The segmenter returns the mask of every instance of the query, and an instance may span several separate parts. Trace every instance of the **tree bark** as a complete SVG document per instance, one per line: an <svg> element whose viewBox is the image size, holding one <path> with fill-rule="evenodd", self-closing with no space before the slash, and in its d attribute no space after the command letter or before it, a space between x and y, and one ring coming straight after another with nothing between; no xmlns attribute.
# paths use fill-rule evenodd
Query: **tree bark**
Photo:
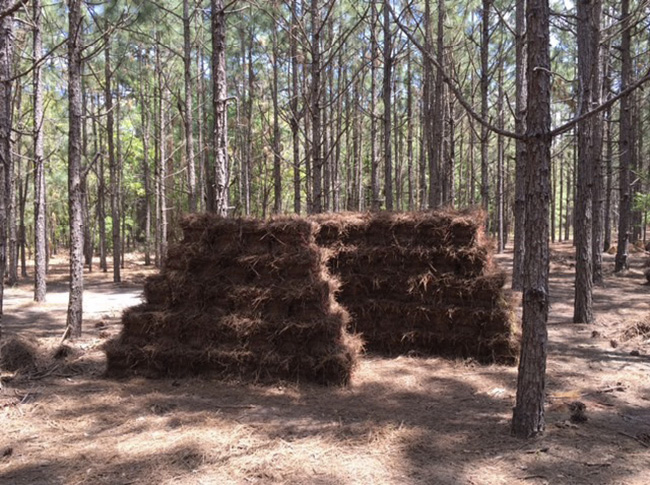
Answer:
<svg viewBox="0 0 650 485"><path fill-rule="evenodd" d="M104 157L100 155L97 176L97 202L96 215L98 224L99 242L99 249L100 267L103 272L107 272L107 255L106 232L106 225L105 221L106 217L105 202L106 187L104 173ZM93 114L93 136L98 142L98 147L104 147L101 131L98 129L99 103L98 99L92 102Z"/></svg>
<svg viewBox="0 0 650 485"><path fill-rule="evenodd" d="M167 98L167 90L165 85L160 56L160 47L156 46L156 64L155 68L157 80L158 107L157 108L157 135L156 183L156 263L160 268L164 268L167 250L167 199L166 195L167 163L167 126L166 122Z"/></svg>
<svg viewBox="0 0 650 485"><path fill-rule="evenodd" d="M10 15L0 20L0 341L2 337L2 329L4 293L4 279L6 268L7 238L6 197L6 181L9 176L9 171L11 155L11 133L12 95L12 83L10 79L12 75L13 49L13 19ZM9 0L0 0L0 11L6 10L11 4Z"/></svg>
<svg viewBox="0 0 650 485"><path fill-rule="evenodd" d="M598 116L593 116L577 124L578 145L577 204L575 227L576 260L575 294L573 323L593 323L593 223L593 195L594 171L600 157L600 149L597 137L597 125L600 121ZM589 2L581 1L577 3L578 65L579 92L578 97L578 115L582 115L598 105L600 97L598 91L600 74L598 69L599 63L600 22L601 0L593 0Z"/></svg>
<svg viewBox="0 0 650 485"><path fill-rule="evenodd" d="M550 130L551 121L550 108L550 56L549 47L550 39L549 26L550 12L548 0L528 0L526 7L527 29L527 82L528 92L527 99L526 138L528 157L526 167L526 212L522 342L516 397L511 430L516 437L528 438L543 432L545 425L544 412L547 345L547 326L549 303L548 275L549 271L549 216L551 141Z"/></svg>
<svg viewBox="0 0 650 485"><path fill-rule="evenodd" d="M612 230L611 211L613 183L613 169L612 165L613 159L612 117L612 111L610 106L605 110L604 118L606 121L606 135L605 158L605 188L604 225L604 231L602 251L608 251L611 246L611 236ZM606 96L609 96L610 84L609 74L604 79Z"/></svg>
<svg viewBox="0 0 650 485"><path fill-rule="evenodd" d="M66 327L66 335L70 338L76 338L81 337L83 305L83 227L82 212L81 171L82 145L81 147L82 103L81 85L82 79L82 35L83 29L82 4L81 0L69 0L68 69L69 126L68 141L68 190L70 245L70 288Z"/></svg>
<svg viewBox="0 0 650 485"><path fill-rule="evenodd" d="M198 204L197 201L196 180L193 129L192 84L191 60L191 47L190 4L189 0L183 0L183 52L184 74L184 120L185 142L185 149L187 169L188 189L188 206L190 212L196 212Z"/></svg>
<svg viewBox="0 0 650 485"><path fill-rule="evenodd" d="M619 216L617 250L615 261L615 273L629 268L628 251L631 211L630 176L630 168L632 164L634 145L632 134L632 108L629 94L620 99L620 124L619 147ZM629 0L622 0L621 7L622 29L621 52L621 90L627 89L631 81L632 71L630 21Z"/></svg>
<svg viewBox="0 0 650 485"><path fill-rule="evenodd" d="M408 198L408 210L411 211L415 210L415 190L414 167L414 152L413 145L414 141L413 114L413 90L412 86L413 82L411 48L409 43L406 54L407 60L406 98L407 136L406 150L407 166Z"/></svg>
<svg viewBox="0 0 650 485"><path fill-rule="evenodd" d="M385 205L387 210L393 210L392 158L391 147L391 139L392 127L391 123L392 109L392 66L393 62L392 49L392 42L390 14L388 6L389 0L384 0L383 15L383 57L384 63L382 95L384 112L383 127L384 163L384 185Z"/></svg>
<svg viewBox="0 0 650 485"><path fill-rule="evenodd" d="M311 143L312 175L313 179L312 212L320 214L323 210L323 185L322 180L323 170L322 147L321 118L321 87L320 36L321 31L320 20L319 0L312 0L310 13L311 19L311 85L310 90L311 122L312 136Z"/></svg>
<svg viewBox="0 0 650 485"><path fill-rule="evenodd" d="M513 248L513 263L512 290L523 290L524 235L525 223L525 186L526 144L524 140L517 139L515 143L516 156L515 173L514 235ZM525 133L526 106L525 105L526 95L525 64L525 0L516 0L515 25L515 130L517 134Z"/></svg>
<svg viewBox="0 0 650 485"><path fill-rule="evenodd" d="M226 44L226 20L223 0L211 0L212 44L212 66L213 96L214 128L213 139L215 158L215 210L217 214L223 217L227 216L228 206L228 165L227 142L227 100L226 77L226 58L225 54Z"/></svg>
<svg viewBox="0 0 650 485"><path fill-rule="evenodd" d="M593 159L594 173L593 196L592 210L593 214L592 249L592 278L594 285L602 285L604 280L602 262L604 232L605 182L603 170L603 144L604 122L603 114L601 113L595 116L593 128L593 144L594 154ZM607 52L604 48L601 56L599 55L597 72L594 87L596 98L593 103L595 107L603 102L603 72L605 68ZM598 0L601 8L600 15L602 15L602 3Z"/></svg>
<svg viewBox="0 0 650 485"><path fill-rule="evenodd" d="M499 253L503 252L505 244L504 227L504 155L505 157L503 136L498 135L497 140L497 195L496 199L497 207L497 249ZM503 102L504 98L503 81L503 59L499 65L498 78L497 121L497 126L501 129L505 127L504 116L504 109Z"/></svg>
<svg viewBox="0 0 650 485"><path fill-rule="evenodd" d="M371 82L370 105L370 148L371 178L371 210L378 211L381 206L379 174L379 157L377 151L377 127L376 104L376 72L379 61L379 50L376 31L378 13L376 9L376 2L372 1L370 7L371 66Z"/></svg>
<svg viewBox="0 0 650 485"><path fill-rule="evenodd" d="M34 301L39 302L45 301L47 289L46 284L46 267L47 249L45 193L44 146L43 129L43 94L41 78L41 67L38 63L32 72L33 96L33 118L34 132L33 136L34 164L34 242L35 257L34 262L35 266L34 273ZM33 37L33 57L36 61L42 57L42 8L40 0L34 0L32 5L34 26Z"/></svg>
<svg viewBox="0 0 650 485"><path fill-rule="evenodd" d="M111 39L109 35L106 39L106 46L104 51L105 65L105 99L106 121L106 132L108 149L110 197L112 228L113 270L113 282L121 282L120 263L120 248L121 250L120 227L119 192L118 167L118 163L115 152L114 123L113 97L112 84L111 50L110 49ZM109 26L105 25L108 31Z"/></svg>
<svg viewBox="0 0 650 485"><path fill-rule="evenodd" d="M484 120L488 119L488 104L489 72L488 57L489 45L490 9L492 4L492 0L483 0L482 7L481 42L481 76L480 81L481 103L481 116ZM487 127L482 124L481 129L481 203L484 211L487 213L489 208L489 191L488 168L488 157L489 135Z"/></svg>
<svg viewBox="0 0 650 485"><path fill-rule="evenodd" d="M281 148L278 95L279 86L278 77L278 56L279 52L277 34L277 28L274 24L271 36L272 40L272 93L273 115L273 166L274 188L274 203L273 212L279 215L282 211L282 184L281 161Z"/></svg>
<svg viewBox="0 0 650 485"><path fill-rule="evenodd" d="M291 26L289 39L290 45L291 67L291 98L290 103L291 117L290 124L292 139L293 175L294 203L294 211L297 215L301 213L301 185L300 162L300 149L299 126L300 115L298 111L299 101L299 76L298 45L298 41L297 37L299 33L298 18L299 0L292 0L291 5Z"/></svg>
<svg viewBox="0 0 650 485"><path fill-rule="evenodd" d="M138 58L140 71L139 96L140 98L141 122L143 151L142 168L142 173L145 196L145 238L144 253L145 265L151 265L151 180L149 162L150 129L149 122L149 113L148 106L145 99L143 64L142 53L139 52Z"/></svg>

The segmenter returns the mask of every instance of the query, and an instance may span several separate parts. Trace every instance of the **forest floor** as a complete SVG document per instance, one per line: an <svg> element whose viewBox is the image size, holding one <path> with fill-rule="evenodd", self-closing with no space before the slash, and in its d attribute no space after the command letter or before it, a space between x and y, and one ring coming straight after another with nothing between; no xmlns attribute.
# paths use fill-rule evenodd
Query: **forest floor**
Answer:
<svg viewBox="0 0 650 485"><path fill-rule="evenodd" d="M222 383L199 378L186 380L110 380L103 377L104 357L100 344L119 332L121 309L139 303L143 279L151 270L131 259L127 263L124 283L112 284L110 274L95 272L86 277L84 337L44 371L22 376L4 373L0 402L0 483L5 484L440 484L648 484L650 462L650 338L637 324L650 316L650 290L642 275L643 253L631 255L632 270L622 277L612 275L613 257L605 254L606 285L595 290L594 298L597 321L591 325L572 324L573 272L571 244L553 245L549 337L547 431L541 438L526 441L509 437L509 424L516 386L516 368L434 358L401 357L390 359L365 356L348 388L328 388L291 384L269 387L237 383ZM5 292L4 338L29 337L44 355L56 348L64 328L67 299L65 262L54 260L47 304L32 303L32 282L26 279ZM568 402L582 400L589 421L577 425L569 422ZM511 266L511 252L497 257L503 267Z"/></svg>

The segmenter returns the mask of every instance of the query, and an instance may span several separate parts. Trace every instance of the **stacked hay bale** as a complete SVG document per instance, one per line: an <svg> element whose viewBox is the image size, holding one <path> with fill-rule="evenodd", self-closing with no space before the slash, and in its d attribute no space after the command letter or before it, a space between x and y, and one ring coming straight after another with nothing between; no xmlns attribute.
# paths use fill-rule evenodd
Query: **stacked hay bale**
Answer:
<svg viewBox="0 0 650 485"><path fill-rule="evenodd" d="M517 353L513 330L513 312L503 290L505 275L494 266L491 257L491 247L484 234L484 214L478 211L454 212L437 212L360 214L356 213L330 214L313 217L322 226L316 242L332 250L329 270L340 278L342 285L339 300L352 315L354 331L361 332L368 350L391 355L412 352L458 357L471 357L482 362L514 363Z"/></svg>
<svg viewBox="0 0 650 485"><path fill-rule="evenodd" d="M325 384L345 384L349 379L360 348L360 340L346 332L349 315L334 299L339 283L329 275L323 251L315 244L316 224L299 218L279 218L268 221L247 219L227 220L204 214L188 216L182 223L184 240L170 250L162 273L149 278L144 286L146 303L126 311L123 317L124 328L117 339L107 344L108 375L119 376L136 373L151 376L199 374L209 373L224 377L267 380L292 379L313 381Z"/></svg>

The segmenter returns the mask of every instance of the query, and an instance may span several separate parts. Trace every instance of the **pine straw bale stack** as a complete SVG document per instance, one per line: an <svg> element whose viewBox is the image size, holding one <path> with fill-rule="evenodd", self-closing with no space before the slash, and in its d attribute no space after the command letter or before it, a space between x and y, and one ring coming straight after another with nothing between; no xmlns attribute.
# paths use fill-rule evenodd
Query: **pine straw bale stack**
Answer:
<svg viewBox="0 0 650 485"><path fill-rule="evenodd" d="M485 216L481 211L442 211L410 213L351 213L319 215L312 218L322 226L316 241L334 252L329 264L331 272L340 278L342 285L338 300L352 314L354 330L362 334L368 350L390 355L412 352L459 357L471 357L483 362L514 363L518 351L513 335L513 312L503 290L505 275L495 267L491 255L492 248L483 231Z"/></svg>
<svg viewBox="0 0 650 485"><path fill-rule="evenodd" d="M343 384L348 383L360 349L360 339L347 333L349 315L334 299L339 283L328 274L324 252L315 244L316 224L299 218L283 217L265 221L249 219L224 219L204 214L187 216L182 223L184 241L169 249L164 271L145 282L145 304L127 310L123 316L124 328L117 339L107 344L108 374L115 376L138 374L154 377L172 375L212 374L221 377L267 380L289 379L312 381L325 384Z"/></svg>

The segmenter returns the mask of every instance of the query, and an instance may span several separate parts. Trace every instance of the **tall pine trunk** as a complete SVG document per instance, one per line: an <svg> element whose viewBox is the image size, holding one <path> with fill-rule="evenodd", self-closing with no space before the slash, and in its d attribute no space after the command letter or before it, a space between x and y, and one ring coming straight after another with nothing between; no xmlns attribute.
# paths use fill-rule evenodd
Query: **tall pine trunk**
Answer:
<svg viewBox="0 0 650 485"><path fill-rule="evenodd" d="M550 129L551 122L550 105L550 34L549 30L550 12L548 0L528 0L526 7L527 29L527 100L526 139L528 156L526 166L526 211L522 341L517 383L516 404L513 412L512 433L518 437L527 438L543 432L545 425L544 412L547 345L547 326L549 303L548 275L549 271L549 213L551 142Z"/></svg>
<svg viewBox="0 0 650 485"><path fill-rule="evenodd" d="M12 100L12 84L11 80L12 74L13 50L13 19L10 15L0 20L0 340L2 336L2 319L4 295L4 279L6 268L7 236L6 203L6 181L9 176L9 171L11 155L11 122ZM7 0L0 0L0 11L3 11L9 7L11 2Z"/></svg>
<svg viewBox="0 0 650 485"><path fill-rule="evenodd" d="M226 44L226 19L223 0L211 0L212 50L212 70L213 92L214 131L213 138L215 161L214 171L215 175L215 210L217 214L223 217L227 216L228 206L228 165L227 142L227 101L226 78L226 58L225 54Z"/></svg>
<svg viewBox="0 0 650 485"><path fill-rule="evenodd" d="M384 111L383 124L384 164L384 185L385 205L387 210L393 210L392 158L391 148L392 118L392 67L393 63L391 31L392 27L388 5L389 0L384 0L383 15L383 55L384 65L382 95Z"/></svg>
<svg viewBox="0 0 650 485"><path fill-rule="evenodd" d="M188 191L188 204L190 212L196 212L198 205L197 201L196 180L195 160L194 151L192 94L191 51L191 44L190 11L189 0L183 0L183 52L184 74L184 117L185 149L187 169Z"/></svg>
<svg viewBox="0 0 650 485"><path fill-rule="evenodd" d="M34 234L35 250L34 289L34 301L39 302L45 301L47 288L46 287L47 246L45 194L44 140L43 135L43 94L41 78L41 66L36 63L33 73L33 115L34 133L33 137L34 163ZM34 23L33 40L33 57L36 61L42 57L42 36L41 29L42 9L40 0L33 0L33 19Z"/></svg>
<svg viewBox="0 0 650 485"><path fill-rule="evenodd" d="M525 178L526 156L526 142L518 138L515 142L516 157L515 172L514 237L513 246L513 263L512 290L523 290L524 235L525 225ZM526 64L525 55L525 0L516 0L515 27L516 36L515 41L515 130L517 134L524 134L526 129L525 124L526 111L525 107L526 93L525 68Z"/></svg>
<svg viewBox="0 0 650 485"><path fill-rule="evenodd" d="M113 282L121 282L120 263L120 251L121 247L120 234L119 188L118 173L118 164L115 152L114 121L112 80L111 57L110 47L111 39L109 35L106 40L106 45L104 53L105 63L105 77L104 81L105 87L106 133L107 137L110 187L110 199L112 226L113 271Z"/></svg>
<svg viewBox="0 0 650 485"><path fill-rule="evenodd" d="M290 124L292 139L293 175L294 203L294 211L297 215L301 213L301 185L300 162L300 151L299 122L300 116L298 112L299 100L299 66L297 45L298 47L298 41L297 37L299 33L298 26L298 0L292 0L291 5L290 51L291 61L291 98L290 102L291 116Z"/></svg>
<svg viewBox="0 0 650 485"><path fill-rule="evenodd" d="M481 103L481 116L484 120L488 118L488 106L489 70L488 60L489 42L490 34L489 30L490 24L490 11L492 0L483 0L482 7L481 42L481 76L480 81ZM487 214L489 206L488 154L489 138L489 132L486 126L482 124L480 137L481 151L481 204Z"/></svg>
<svg viewBox="0 0 650 485"><path fill-rule="evenodd" d="M631 204L630 183L630 168L632 164L634 148L633 137L631 95L625 95L620 102L619 165L619 216L617 250L615 261L615 273L629 268L628 253L628 246L630 235ZM621 7L622 28L621 53L621 90L625 89L630 85L632 73L631 42L629 0L622 0Z"/></svg>
<svg viewBox="0 0 650 485"><path fill-rule="evenodd" d="M599 117L593 116L577 124L578 142L578 173L576 222L575 220L576 268L574 310L573 320L576 323L593 323L593 255L592 251L593 237L593 192L595 160L600 158L596 124L600 122ZM599 68L600 17L601 5L600 0L594 0L590 2L577 2L578 62L579 91L578 98L578 116L588 112L599 99L598 89L600 76Z"/></svg>
<svg viewBox="0 0 650 485"><path fill-rule="evenodd" d="M83 311L83 223L82 216L81 165L82 152L81 139L81 130L83 114L82 109L82 94L81 90L82 78L82 33L83 29L82 4L81 0L69 0L68 62L68 88L69 110L68 155L68 193L70 244L69 252L70 258L70 287L66 326L66 335L71 338L77 338L81 336Z"/></svg>

